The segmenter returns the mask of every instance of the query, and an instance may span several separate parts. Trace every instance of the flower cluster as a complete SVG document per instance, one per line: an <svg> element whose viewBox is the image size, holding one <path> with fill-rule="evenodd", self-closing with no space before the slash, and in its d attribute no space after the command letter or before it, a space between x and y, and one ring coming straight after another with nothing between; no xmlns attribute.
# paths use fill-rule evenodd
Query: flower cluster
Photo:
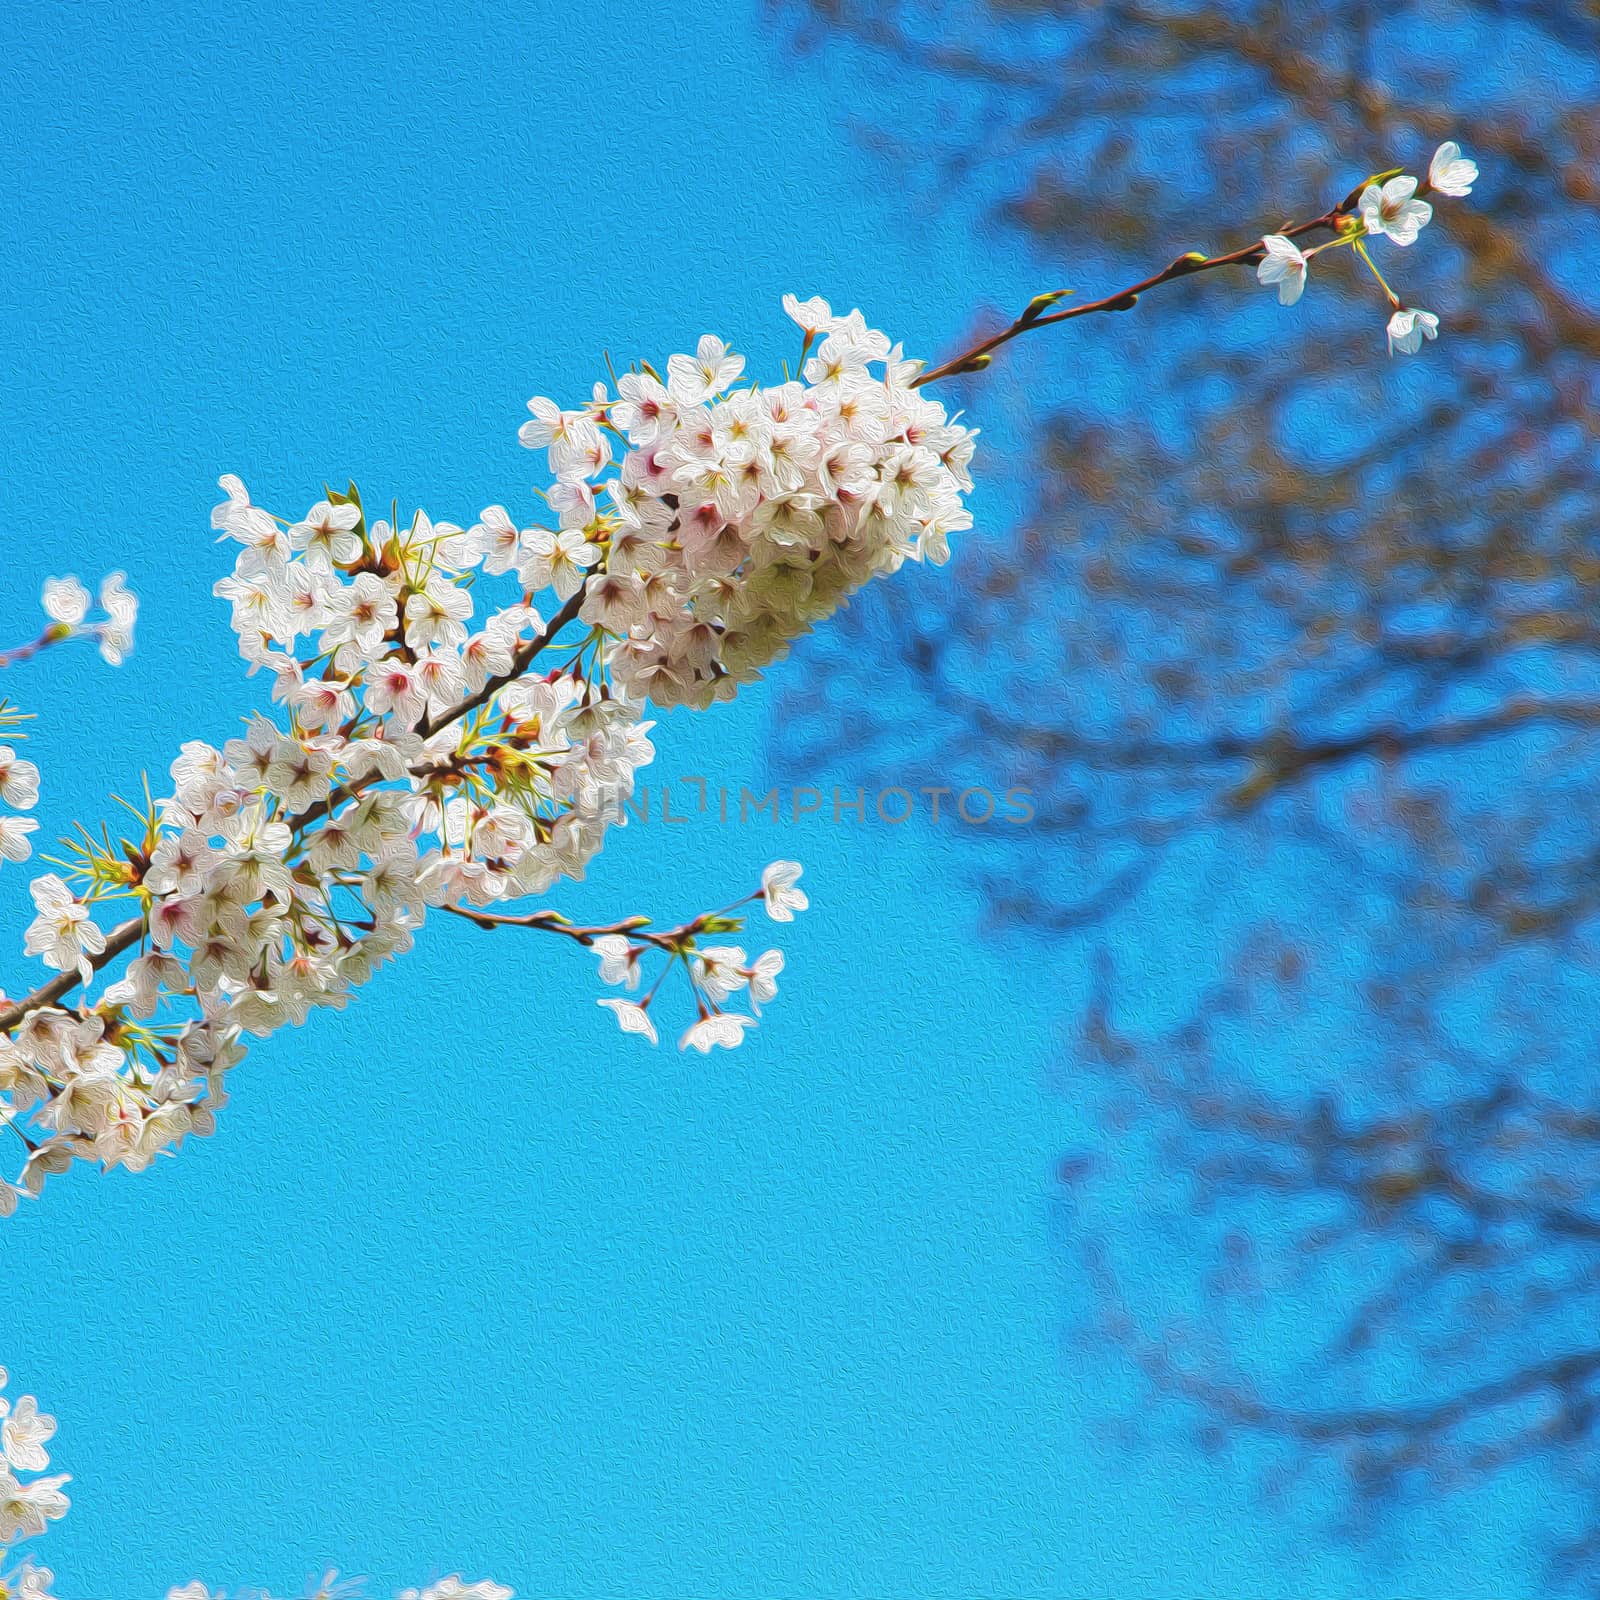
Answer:
<svg viewBox="0 0 1600 1600"><path fill-rule="evenodd" d="M631 926L593 936L591 945L599 956L601 981L638 991L642 976L642 960L652 948L670 957L648 992L638 1002L614 997L596 1003L613 1011L623 1032L643 1035L654 1045L659 1039L648 1009L675 961L684 967L697 1008L697 1020L683 1033L679 1047L708 1054L714 1046L737 1047L756 1018L725 1010L722 1003L737 995L747 995L751 1009L759 1016L761 1006L777 996L777 977L785 965L782 953L773 948L751 962L740 946L699 946L699 937L737 932L743 924L729 914L736 906L700 917L682 929L659 935ZM764 871L760 891L746 898L761 899L771 920L787 922L810 902L796 886L802 870L797 862L774 862Z"/></svg>
<svg viewBox="0 0 1600 1600"><path fill-rule="evenodd" d="M42 604L50 623L29 643L0 652L0 667L10 667L71 638L94 640L107 663L120 666L132 648L139 600L126 586L124 575L115 571L102 580L99 601L104 616L89 622L91 595L75 577L47 579L43 585ZM26 861L33 851L30 835L38 829L38 820L21 814L35 808L39 794L39 772L36 764L19 758L12 745L0 743L0 808L0 833L0 863ZM21 738L20 723L31 719L0 702L0 735Z"/></svg>
<svg viewBox="0 0 1600 1600"><path fill-rule="evenodd" d="M65 1475L44 1476L50 1464L45 1446L56 1432L56 1419L40 1411L33 1395L23 1395L13 1404L0 1397L0 1565L8 1548L44 1532L48 1522L63 1517L70 1505L60 1488L71 1479ZM47 1569L25 1561L0 1575L0 1600L49 1600L52 1573ZM4 1369L0 1367L0 1389L4 1389L8 1380Z"/></svg>
<svg viewBox="0 0 1600 1600"><path fill-rule="evenodd" d="M24 1395L13 1405L0 1397L0 1567L8 1549L45 1531L48 1522L62 1518L70 1506L60 1487L71 1480L66 1475L42 1476L50 1465L45 1446L56 1434L56 1419L39 1411L35 1397ZM513 1600L512 1589L489 1580L466 1583L457 1574L420 1589L400 1591L395 1600ZM26 1559L0 1573L0 1600L52 1600L53 1572ZM365 1593L364 1580L340 1580L333 1570L309 1582L303 1600L356 1600ZM225 1593L197 1581L168 1591L167 1600L229 1600ZM273 1600L265 1590L240 1591L239 1600ZM7 1385L7 1373L0 1367L0 1391ZM19 1472L30 1476L20 1481Z"/></svg>
<svg viewBox="0 0 1600 1600"><path fill-rule="evenodd" d="M98 600L101 617L90 619L91 593L74 577L46 579L41 597L48 622L41 634L26 644L0 652L0 667L15 665L51 646L79 637L96 643L103 659L112 665L120 665L132 650L139 600L127 587L123 573L114 571L102 580Z"/></svg>
<svg viewBox="0 0 1600 1600"><path fill-rule="evenodd" d="M0 809L0 861L19 863L29 858L32 850L30 836L38 827L37 819L21 814L32 810L37 804L40 786L39 769L34 763L20 758L12 745L0 743L0 805L10 810ZM19 738L18 724L27 718L0 703L0 733Z"/></svg>
<svg viewBox="0 0 1600 1600"><path fill-rule="evenodd" d="M122 572L114 572L102 579L97 601L103 616L97 620L88 620L91 602L89 592L75 577L47 580L43 588L43 604L54 630L62 637L86 637L95 642L103 659L112 665L120 665L132 650L138 607L137 597L128 589Z"/></svg>
<svg viewBox="0 0 1600 1600"><path fill-rule="evenodd" d="M554 912L498 909L584 873L653 753L646 702L708 704L731 694L852 588L913 558L945 559L948 533L969 523L960 495L974 438L914 389L915 367L859 317L786 301L804 331L805 382L729 392L743 362L708 335L695 357L673 356L663 384L645 367L574 413L535 399L523 440L546 446L557 479L545 495L556 525L521 527L498 505L469 527L398 515L370 520L354 484L292 520L270 514L231 476L212 523L239 547L232 574L218 582L250 671L270 674L278 716L254 715L236 739L183 745L166 795L131 807L140 827L116 842L84 832L31 888L36 914L25 947L59 975L19 1002L0 1001L0 1113L28 1149L18 1187L0 1183L0 1215L77 1159L140 1170L191 1133L209 1134L244 1043L346 1001L384 962L408 950L428 911L444 910L486 928L517 926L563 935L598 951L605 981L638 982L640 957L654 950L687 976L694 1011L681 1047L736 1046L775 994L783 956L718 941L743 929L739 908L759 898L777 921L805 904L795 863L775 863L757 893L664 933L635 916L607 927L577 928ZM606 1001L623 1029L654 1039L657 981L642 999ZM122 955L130 958L96 1003L58 1003ZM612 459L608 437L631 444L600 508L592 481ZM132 915L102 928L98 906L123 901Z"/></svg>
<svg viewBox="0 0 1600 1600"><path fill-rule="evenodd" d="M589 404L569 411L536 397L520 435L525 446L545 448L555 482L546 495L558 527L515 530L502 516L475 531L495 542L495 561L515 565L527 584L594 569L580 616L616 638L609 658L613 679L636 698L701 707L731 696L870 578L895 572L908 559L946 561L949 535L972 525L963 501L975 436L913 385L921 369L856 313L836 318L824 300L784 297L785 310L803 329L803 379L765 388L740 383L745 361L712 334L700 339L695 356L674 355L664 378L648 366L621 376L614 399L600 386ZM629 447L614 463L612 440Z"/></svg>
<svg viewBox="0 0 1600 1600"><path fill-rule="evenodd" d="M1437 147L1424 182L1404 172L1383 173L1362 187L1357 196L1355 212L1339 217L1337 238L1304 251L1286 234L1268 234L1260 241L1264 253L1257 270L1260 283L1277 286L1281 303L1289 306L1299 301L1306 284L1311 260L1323 251L1348 245L1362 257L1380 284L1391 311L1387 326L1389 352L1415 353L1424 341L1437 338L1438 318L1433 313L1402 303L1373 262L1363 241L1381 236L1404 248L1412 245L1433 216L1433 205L1423 197L1429 193L1459 198L1469 195L1480 171L1453 140Z"/></svg>

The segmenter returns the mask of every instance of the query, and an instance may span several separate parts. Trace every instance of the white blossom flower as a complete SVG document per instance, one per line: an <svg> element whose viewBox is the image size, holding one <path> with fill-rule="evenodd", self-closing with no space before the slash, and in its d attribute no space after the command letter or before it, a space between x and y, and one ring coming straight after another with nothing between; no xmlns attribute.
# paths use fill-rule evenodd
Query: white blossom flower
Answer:
<svg viewBox="0 0 1600 1600"><path fill-rule="evenodd" d="M406 645L415 652L437 645L454 646L464 642L469 632L464 621L472 615L471 593L452 582L432 581L422 591L409 594L404 607Z"/></svg>
<svg viewBox="0 0 1600 1600"><path fill-rule="evenodd" d="M703 1017L689 1028L680 1039L680 1049L695 1049L706 1055L716 1046L735 1048L742 1043L745 1031L758 1025L753 1019L735 1013L719 1012Z"/></svg>
<svg viewBox="0 0 1600 1600"><path fill-rule="evenodd" d="M619 398L611 408L611 418L615 426L623 431L634 446L649 446L677 426L676 402L658 379L647 373L626 373L618 380Z"/></svg>
<svg viewBox="0 0 1600 1600"><path fill-rule="evenodd" d="M1388 180L1380 187L1371 183L1363 190L1358 202L1361 218L1369 233L1387 235L1396 245L1407 246L1414 243L1421 229L1432 219L1432 206L1427 202L1414 198L1419 181L1411 175L1400 175Z"/></svg>
<svg viewBox="0 0 1600 1600"><path fill-rule="evenodd" d="M1437 339L1438 319L1434 314L1418 308L1402 308L1393 313L1387 325L1389 349L1391 356L1397 349L1404 353L1416 353L1425 339L1432 340Z"/></svg>
<svg viewBox="0 0 1600 1600"><path fill-rule="evenodd" d="M99 593L99 603L108 619L97 626L96 634L100 656L110 665L120 665L132 649L139 604L137 596L127 588L124 573L112 572L102 580Z"/></svg>
<svg viewBox="0 0 1600 1600"><path fill-rule="evenodd" d="M37 803L40 779L39 770L34 763L18 758L12 747L0 745L0 800L19 810L32 809Z"/></svg>
<svg viewBox="0 0 1600 1600"><path fill-rule="evenodd" d="M49 1569L26 1559L16 1567L0 1576L0 1600L52 1600L51 1590L55 1574Z"/></svg>
<svg viewBox="0 0 1600 1600"><path fill-rule="evenodd" d="M1261 240L1266 253L1258 268L1258 281L1265 285L1277 284L1280 303L1286 306L1296 304L1304 291L1309 266L1308 258L1291 239L1279 234L1269 234Z"/></svg>
<svg viewBox="0 0 1600 1600"><path fill-rule="evenodd" d="M749 969L748 980L752 1007L759 1015L760 1007L775 998L778 989L777 976L784 968L785 958L780 950L770 949L762 954Z"/></svg>
<svg viewBox="0 0 1600 1600"><path fill-rule="evenodd" d="M38 829L39 824L36 819L25 817L0 815L0 858L10 862L19 863L29 858L32 851L29 835Z"/></svg>
<svg viewBox="0 0 1600 1600"><path fill-rule="evenodd" d="M699 405L720 394L738 378L744 367L744 358L731 352L720 338L706 333L698 342L696 357L675 354L668 361L668 391L678 405Z"/></svg>
<svg viewBox="0 0 1600 1600"><path fill-rule="evenodd" d="M761 888L767 912L772 921L792 922L794 913L808 909L809 901L805 893L796 887L803 870L799 863L785 860L772 863L762 873Z"/></svg>
<svg viewBox="0 0 1600 1600"><path fill-rule="evenodd" d="M355 532L362 519L360 508L350 503L335 505L323 499L310 508L303 520L289 527L287 532L290 545L326 569L357 562L362 550L361 537Z"/></svg>
<svg viewBox="0 0 1600 1600"><path fill-rule="evenodd" d="M600 957L599 977L607 984L622 984L630 990L636 990L640 982L640 959L644 952L644 946L636 946L622 934L608 934L595 938L592 948Z"/></svg>
<svg viewBox="0 0 1600 1600"><path fill-rule="evenodd" d="M9 1471L0 1469L0 1546L43 1533L49 1520L58 1520L70 1507L70 1501L59 1489L71 1479L65 1475L34 1479L23 1484Z"/></svg>
<svg viewBox="0 0 1600 1600"><path fill-rule="evenodd" d="M77 900L58 875L48 874L31 882L30 889L38 914L25 934L25 953L39 956L47 965L63 971L76 969L84 983L90 982L93 970L88 957L102 952L105 947L104 935L91 919L87 907Z"/></svg>
<svg viewBox="0 0 1600 1600"><path fill-rule="evenodd" d="M15 1471L42 1472L48 1469L49 1459L43 1445L57 1432L55 1418L39 1412L36 1399L30 1395L23 1395L0 1425L0 1447L9 1466Z"/></svg>
<svg viewBox="0 0 1600 1600"><path fill-rule="evenodd" d="M280 799L291 813L297 813L330 793L335 763L333 753L315 743L289 738L281 738L276 741L264 777L265 787Z"/></svg>
<svg viewBox="0 0 1600 1600"><path fill-rule="evenodd" d="M746 957L742 947L702 947L695 956L693 966L695 980L713 1002L719 1002L746 986L747 978L744 969Z"/></svg>
<svg viewBox="0 0 1600 1600"><path fill-rule="evenodd" d="M91 600L90 593L76 577L46 578L42 588L42 607L53 622L69 628L75 627L85 620Z"/></svg>
<svg viewBox="0 0 1600 1600"><path fill-rule="evenodd" d="M513 568L520 548L521 532L503 505L496 504L488 507L482 512L479 522L468 529L468 536L485 573L492 575L503 574Z"/></svg>
<svg viewBox="0 0 1600 1600"><path fill-rule="evenodd" d="M402 727L414 727L426 711L427 691L412 663L395 655L370 670L366 683L364 699L367 709L380 717L392 715Z"/></svg>
<svg viewBox="0 0 1600 1600"><path fill-rule="evenodd" d="M395 1600L513 1600L513 1590L488 1579L466 1584L458 1575L454 1574L421 1590L409 1589L398 1594Z"/></svg>
<svg viewBox="0 0 1600 1600"><path fill-rule="evenodd" d="M296 684L287 697L301 725L311 732L336 726L353 716L355 704L349 680L334 678L307 678Z"/></svg>
<svg viewBox="0 0 1600 1600"><path fill-rule="evenodd" d="M527 402L534 419L522 425L518 439L527 448L547 448L552 468L559 480L575 475L582 476L604 442L597 423L585 410L563 411L547 398L536 396Z"/></svg>
<svg viewBox="0 0 1600 1600"><path fill-rule="evenodd" d="M802 302L794 294L783 294L781 303L784 311L807 335L812 336L830 327L834 319L827 301L819 297L813 297Z"/></svg>
<svg viewBox="0 0 1600 1600"><path fill-rule="evenodd" d="M1475 162L1463 156L1460 145L1453 140L1441 143L1430 162L1428 182L1431 188L1446 195L1458 198L1468 196L1479 176L1479 170Z"/></svg>
<svg viewBox="0 0 1600 1600"><path fill-rule="evenodd" d="M523 539L523 553L518 569L521 580L531 592L550 586L563 601L571 598L583 581L585 571L599 560L599 548L585 539L580 531L569 529L556 533L541 529L532 529Z"/></svg>
<svg viewBox="0 0 1600 1600"><path fill-rule="evenodd" d="M635 624L643 621L647 613L643 581L633 572L603 572L594 577L587 583L584 603L579 611L580 620L601 626L614 633L625 634Z"/></svg>
<svg viewBox="0 0 1600 1600"><path fill-rule="evenodd" d="M644 1006L619 998L602 998L596 1002L598 1006L612 1010L623 1033L644 1035L653 1045L659 1041L657 1031Z"/></svg>
<svg viewBox="0 0 1600 1600"><path fill-rule="evenodd" d="M278 526L270 514L252 505L246 488L237 476L229 474L219 478L218 484L229 498L212 510L212 527L248 546L270 544L276 536Z"/></svg>
<svg viewBox="0 0 1600 1600"><path fill-rule="evenodd" d="M375 659L387 633L397 624L399 579L392 576L382 577L370 572L357 573L350 586L339 586L328 598L330 620L320 639L323 651L335 649L353 666Z"/></svg>

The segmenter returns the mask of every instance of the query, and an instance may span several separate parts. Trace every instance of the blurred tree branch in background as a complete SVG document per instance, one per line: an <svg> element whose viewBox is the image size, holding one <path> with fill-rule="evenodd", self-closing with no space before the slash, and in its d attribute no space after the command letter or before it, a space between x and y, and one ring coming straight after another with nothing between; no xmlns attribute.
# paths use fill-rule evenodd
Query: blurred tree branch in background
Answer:
<svg viewBox="0 0 1600 1600"><path fill-rule="evenodd" d="M784 737L795 761L870 769L916 757L1036 791L1040 817L1012 853L997 841L979 859L996 919L1036 934L1111 940L1119 916L1171 916L1161 875L1183 851L1203 851L1259 879L1262 904L1313 855L1329 878L1327 915L1286 932L1269 918L1188 1016L1136 1038L1112 1020L1131 998L1104 974L1066 1071L1104 1079L1107 1126L1145 1139L1181 1212L1213 1215L1221 1263L1194 1307L1207 1357L1187 1365L1120 1291L1109 1228L1080 1207L1077 1224L1114 1329L1161 1388L1199 1401L1214 1425L1295 1440L1309 1465L1338 1464L1371 1506L1540 1461L1600 1495L1600 1009L1593 1000L1600 896L1600 5L1484 0L1458 5L814 1L774 11L799 50L895 63L915 104L896 134L863 129L920 204L977 205L1065 284L1095 296L1190 249L1214 252L1393 161L1421 171L1438 141L1457 138L1484 171L1471 206L1439 207L1424 250L1402 252L1407 300L1440 311L1444 331L1425 363L1387 358L1381 300L1354 270L1315 272L1303 303L1287 312L1245 275L1175 286L1159 326L1101 317L1042 335L955 390L1018 418L1027 443L1009 464L1019 521L964 544L956 584L884 587L804 648ZM1305 1363L1292 1374L1249 1370L1236 1290L1293 1279ZM1600 1580L1600 1500L1584 1525L1544 1530L1575 1572ZM912 732L874 709L908 694L924 709ZM1110 1139L1081 1172L1108 1171Z"/></svg>

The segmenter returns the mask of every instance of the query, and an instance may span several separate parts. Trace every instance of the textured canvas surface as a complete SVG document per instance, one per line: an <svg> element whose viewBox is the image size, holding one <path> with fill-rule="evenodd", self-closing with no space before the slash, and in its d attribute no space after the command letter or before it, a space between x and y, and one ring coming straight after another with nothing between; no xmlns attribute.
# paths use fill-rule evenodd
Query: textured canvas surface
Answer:
<svg viewBox="0 0 1600 1600"><path fill-rule="evenodd" d="M1264 1502L1249 1471L1206 1459L1183 1430L1129 1453L1112 1436L1137 1392L1122 1361L1063 1349L1086 1292L1062 1247L1058 1163L1084 1131L1052 1071L1063 1019L1088 993L1093 952L982 936L973 829L832 814L834 770L774 772L768 750L785 670L732 708L663 719L652 780L687 821L630 826L557 902L577 916L689 912L739 890L775 855L803 860L814 911L789 934L784 1000L741 1052L701 1058L618 1038L581 952L443 925L342 1012L272 1039L237 1075L221 1133L144 1176L75 1174L0 1230L6 1365L62 1419L55 1460L75 1477L73 1514L40 1545L69 1594L125 1600L192 1577L287 1586L328 1563L388 1588L434 1572L492 1573L522 1595L1364 1595L1383 1571L1385 1593L1531 1594L1539 1568L1468 1501L1425 1517L1426 1549L1392 1538L1362 1552L1304 1535L1325 1506ZM527 505L536 470L515 439L528 394L583 395L611 357L662 356L712 329L768 368L793 353L780 295L823 293L923 353L945 348L980 304L1021 305L1040 286L1037 264L977 212L909 208L851 128L914 90L885 64L824 74L796 62L753 6L639 2L578 9L538 4L11 6L0 24L0 119L11 173L0 221L6 471L0 483L4 634L28 632L45 575L124 568L144 601L137 655L120 673L62 652L16 683L47 778L45 830L110 814L106 795L165 771L182 737L226 738L266 688L244 677L213 583L227 568L207 523L219 472L239 472L265 504L308 504L326 479L465 523L491 500ZM1160 1000L1232 915L1196 880L1188 923L1135 930L1121 956ZM692 776L717 786L817 785L818 812L737 825L696 809ZM978 475L976 540L1014 511L1014 419L980 414L990 473ZM27 874L4 872L0 913L22 917ZM882 784L937 783L938 772L892 769Z"/></svg>

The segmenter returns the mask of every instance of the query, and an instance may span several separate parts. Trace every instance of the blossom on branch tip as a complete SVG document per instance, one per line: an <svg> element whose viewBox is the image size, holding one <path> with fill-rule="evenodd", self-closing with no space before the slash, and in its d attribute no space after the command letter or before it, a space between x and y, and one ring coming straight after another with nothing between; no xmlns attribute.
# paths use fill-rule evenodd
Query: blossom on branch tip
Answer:
<svg viewBox="0 0 1600 1600"><path fill-rule="evenodd" d="M745 1031L758 1025L754 1020L736 1013L718 1012L704 1017L687 1029L680 1040L680 1049L695 1049L706 1055L715 1047L735 1048L742 1043Z"/></svg>
<svg viewBox="0 0 1600 1600"><path fill-rule="evenodd" d="M1390 355L1396 350L1410 354L1419 350L1423 341L1436 339L1439 319L1432 313L1416 308L1402 307L1394 312L1387 323L1387 331Z"/></svg>
<svg viewBox="0 0 1600 1600"><path fill-rule="evenodd" d="M777 976L785 967L785 959L781 951L773 948L763 953L747 972L752 1007L759 1015L760 1007L774 999L778 991Z"/></svg>
<svg viewBox="0 0 1600 1600"><path fill-rule="evenodd" d="M12 747L0 745L0 800L19 810L30 810L36 805L39 793L40 776L38 767L30 761L18 758Z"/></svg>
<svg viewBox="0 0 1600 1600"><path fill-rule="evenodd" d="M828 302L820 297L813 297L803 301L793 294L784 294L781 301L783 310L810 338L828 328L834 319Z"/></svg>
<svg viewBox="0 0 1600 1600"><path fill-rule="evenodd" d="M1419 180L1409 175L1400 175L1388 180L1380 186L1374 183L1366 186L1359 198L1360 215L1368 233L1386 235L1397 245L1408 246L1415 242L1421 229L1431 220L1433 209L1429 203L1415 198Z"/></svg>
<svg viewBox="0 0 1600 1600"><path fill-rule="evenodd" d="M0 665L8 665L29 655L48 644L71 638L91 638L98 643L100 655L111 665L120 665L133 646L134 632L139 606L137 596L127 588L124 574L114 571L102 579L97 602L104 613L104 620L88 621L91 593L75 576L46 579L42 585L41 603L51 625L36 643L0 657Z"/></svg>
<svg viewBox="0 0 1600 1600"><path fill-rule="evenodd" d="M94 628L101 657L110 665L120 665L132 648L139 603L136 595L127 586L122 572L112 572L102 580L98 598L101 609L106 613L107 620Z"/></svg>
<svg viewBox="0 0 1600 1600"><path fill-rule="evenodd" d="M809 901L805 893L796 887L803 870L799 863L791 861L779 861L770 864L762 873L761 890L767 912L772 920L782 922L792 921L794 912L808 909Z"/></svg>
<svg viewBox="0 0 1600 1600"><path fill-rule="evenodd" d="M1443 194L1458 198L1468 196L1479 176L1479 167L1469 158L1464 157L1459 144L1452 140L1441 143L1430 162L1428 181L1431 188Z"/></svg>
<svg viewBox="0 0 1600 1600"><path fill-rule="evenodd" d="M26 1395L20 1398L0 1425L0 1448L8 1465L15 1471L44 1472L49 1468L49 1457L43 1446L56 1433L56 1423L53 1417L40 1413L34 1396Z"/></svg>
<svg viewBox="0 0 1600 1600"><path fill-rule="evenodd" d="M1286 306L1295 304L1303 293L1307 278L1309 259L1292 240L1281 234L1271 234L1263 237L1262 243L1266 252L1257 269L1258 281L1264 285L1277 284L1280 303Z"/></svg>
<svg viewBox="0 0 1600 1600"><path fill-rule="evenodd" d="M40 826L36 819L17 816L0 816L0 858L15 863L19 863L29 858L32 850L31 842L28 836Z"/></svg>
<svg viewBox="0 0 1600 1600"><path fill-rule="evenodd" d="M46 614L55 622L71 628L82 622L87 615L91 598L89 592L76 577L45 579L42 589L42 604Z"/></svg>
<svg viewBox="0 0 1600 1600"><path fill-rule="evenodd" d="M602 981L609 984L622 984L630 990L636 990L640 982L640 959L644 949L620 934L608 934L595 938L592 948L601 957L599 975Z"/></svg>
<svg viewBox="0 0 1600 1600"><path fill-rule="evenodd" d="M624 1034L638 1034L644 1036L652 1044L658 1043L657 1031L644 1006L619 998L603 998L596 1001L598 1006L612 1010Z"/></svg>

